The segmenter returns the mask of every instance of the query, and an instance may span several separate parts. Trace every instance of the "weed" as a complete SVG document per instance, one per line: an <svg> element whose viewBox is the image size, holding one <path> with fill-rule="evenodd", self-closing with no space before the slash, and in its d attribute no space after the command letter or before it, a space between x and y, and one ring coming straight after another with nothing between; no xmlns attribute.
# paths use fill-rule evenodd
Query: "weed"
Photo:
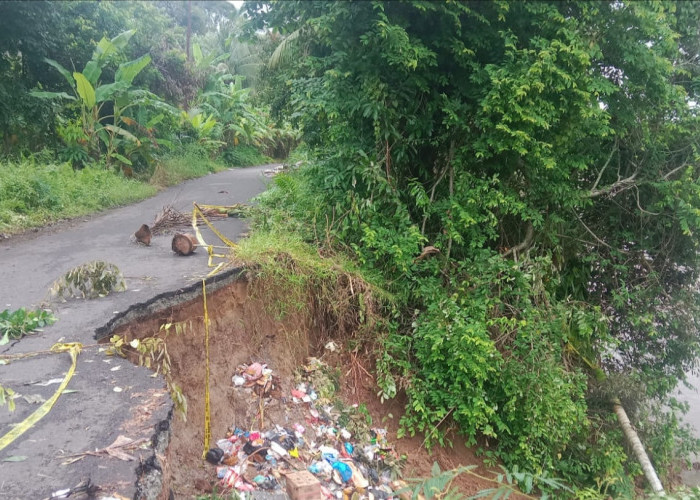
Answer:
<svg viewBox="0 0 700 500"><path fill-rule="evenodd" d="M195 500L240 500L240 495L235 491L224 493L219 493L215 490L210 494L198 495Z"/></svg>
<svg viewBox="0 0 700 500"><path fill-rule="evenodd" d="M171 369L171 361L167 349L166 337L174 331L177 336L192 328L191 322L165 323L155 335L141 339L134 339L130 341L124 336L115 335L110 338L110 348L107 354L115 354L127 358L130 354L136 357L139 365L156 371L154 375L162 374L176 409L185 422L186 421L187 411L187 400L181 388L173 379Z"/></svg>
<svg viewBox="0 0 700 500"><path fill-rule="evenodd" d="M8 405L8 409L11 413L15 408L14 400L15 392L11 389L7 387L0 385L0 408L6 404Z"/></svg>
<svg viewBox="0 0 700 500"><path fill-rule="evenodd" d="M551 492L557 491L557 497L561 497L562 493L572 494L575 492L557 479L549 477L545 474L539 475L519 471L516 466L511 472L502 467L503 473L497 475L494 480L477 474L474 470L476 466L465 466L443 471L435 461L431 471L431 476L427 478L413 478L405 480L408 486L396 492L400 496L410 492L413 499L422 497L428 500L436 499L445 500L479 499L477 498L505 499L514 494L531 499L537 498L544 500L551 498ZM465 497L457 491L451 487L453 481L460 475L465 473L495 484L493 488L483 489L473 496ZM536 497L531 495L536 487L543 489L542 493Z"/></svg>
<svg viewBox="0 0 700 500"><path fill-rule="evenodd" d="M247 266L252 279L250 284L251 296L263 299L271 315L277 319L303 311L310 311L310 317L322 318L318 325L321 335L330 338L347 340L360 337L375 338L376 329L381 303L390 300L390 296L373 284L369 275L361 273L351 261L338 258L324 258L315 247L305 243L293 235L258 231L251 236L241 241L235 250L233 260L235 264Z"/></svg>
<svg viewBox="0 0 700 500"><path fill-rule="evenodd" d="M57 318L48 310L40 309L32 311L28 311L22 308L12 311L6 309L0 313L0 345L6 344L12 339L18 339L45 326L49 325L55 322Z"/></svg>
<svg viewBox="0 0 700 500"><path fill-rule="evenodd" d="M72 297L92 298L103 297L114 291L126 291L126 285L120 271L115 265L102 261L94 261L76 267L70 270L60 278L54 282L50 290L51 295L65 299Z"/></svg>

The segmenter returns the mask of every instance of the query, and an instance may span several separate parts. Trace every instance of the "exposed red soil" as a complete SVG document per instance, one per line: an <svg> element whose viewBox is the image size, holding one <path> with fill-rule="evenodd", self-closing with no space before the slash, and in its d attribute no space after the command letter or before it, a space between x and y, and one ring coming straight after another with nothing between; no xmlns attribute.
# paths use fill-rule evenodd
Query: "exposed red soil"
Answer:
<svg viewBox="0 0 700 500"><path fill-rule="evenodd" d="M303 422L303 409L274 398L262 409L262 421L258 397L245 394L233 387L231 379L238 365L256 361L268 364L280 378L283 393L288 395L293 383L293 372L310 356L323 357L323 344L312 319L304 310L276 321L261 300L249 296L246 282L238 282L207 295L207 306L210 319L209 344L210 397L212 446L229 428L237 426L244 429L268 428L276 423L283 425L296 421ZM176 415L172 424L172 438L165 457L165 499L170 487L178 498L191 498L209 488L215 478L213 467L202 459L204 448L204 386L206 368L203 301L199 299L164 311L147 319L120 328L114 332L129 339L163 335L161 325L181 322L186 325L183 332L178 335L171 328L166 340L173 378L182 389L188 404L187 421ZM403 402L398 399L382 403L378 398L371 376L349 362L350 357L340 353L324 358L329 364L338 363L341 373L347 373L340 394L348 404L365 403L376 427L387 427L389 442L394 444L397 452L407 457L403 477L428 477L434 460L438 462L443 470L465 465L477 465L476 473L486 477L495 477L495 473L484 467L483 462L458 438L453 439L453 448L434 448L431 455L423 446L422 437L396 439L399 418L403 410ZM468 496L496 484L465 473L454 482Z"/></svg>

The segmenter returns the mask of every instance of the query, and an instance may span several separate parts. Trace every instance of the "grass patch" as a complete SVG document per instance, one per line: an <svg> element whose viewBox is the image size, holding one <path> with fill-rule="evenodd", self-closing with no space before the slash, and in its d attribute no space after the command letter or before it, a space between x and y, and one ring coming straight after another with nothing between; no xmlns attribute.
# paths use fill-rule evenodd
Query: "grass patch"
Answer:
<svg viewBox="0 0 700 500"><path fill-rule="evenodd" d="M350 339L359 340L364 337L376 339L376 327L381 318L380 309L393 299L375 284L373 277L359 270L355 264L339 255L320 255L317 248L303 241L293 234L257 230L250 237L241 240L234 250L233 261L235 265L245 265L249 270L251 295L262 299L271 315L278 319L311 310L311 317L322 318L318 325L321 335L345 342Z"/></svg>
<svg viewBox="0 0 700 500"><path fill-rule="evenodd" d="M206 175L224 170L226 167L219 162L210 158L208 152L204 149L196 145L187 145L167 155L157 164L150 180L150 184L162 188L175 185L185 180L201 177Z"/></svg>
<svg viewBox="0 0 700 500"><path fill-rule="evenodd" d="M228 167L238 167L262 165L275 162L274 160L260 152L258 149L250 145L238 145L240 146L231 147L224 150L221 155L221 159Z"/></svg>
<svg viewBox="0 0 700 500"><path fill-rule="evenodd" d="M144 199L156 193L156 187L133 179L129 179L118 173L100 166L89 166L76 172L69 164L48 164L40 163L30 158L19 162L0 161L0 232L17 233L29 228L41 226L58 220L80 216Z"/></svg>

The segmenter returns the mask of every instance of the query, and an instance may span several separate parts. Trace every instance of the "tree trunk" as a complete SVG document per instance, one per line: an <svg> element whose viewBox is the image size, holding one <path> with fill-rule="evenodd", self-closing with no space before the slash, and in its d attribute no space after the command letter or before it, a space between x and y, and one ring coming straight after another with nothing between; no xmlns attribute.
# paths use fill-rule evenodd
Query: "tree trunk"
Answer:
<svg viewBox="0 0 700 500"><path fill-rule="evenodd" d="M136 231L134 235L137 241L146 245L149 246L151 241L152 233L148 225L142 224L140 228Z"/></svg>
<svg viewBox="0 0 700 500"><path fill-rule="evenodd" d="M187 7L187 20L186 43L186 54L187 60L189 63L192 59L191 48L191 7L192 1L188 0Z"/></svg>
<svg viewBox="0 0 700 500"><path fill-rule="evenodd" d="M655 493L664 494L664 489L646 452L636 432L633 428L629 419L619 400L615 399L612 402L621 427L641 466L647 480Z"/></svg>
<svg viewBox="0 0 700 500"><path fill-rule="evenodd" d="M173 236L172 243L171 247L173 251L179 255L186 256L192 254L197 247L196 240L195 236L190 234L184 234L178 233Z"/></svg>

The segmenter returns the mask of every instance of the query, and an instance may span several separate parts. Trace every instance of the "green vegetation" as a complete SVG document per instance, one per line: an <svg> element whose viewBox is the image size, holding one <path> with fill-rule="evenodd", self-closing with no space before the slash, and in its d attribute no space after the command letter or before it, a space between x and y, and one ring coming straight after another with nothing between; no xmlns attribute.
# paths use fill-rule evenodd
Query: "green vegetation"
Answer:
<svg viewBox="0 0 700 500"><path fill-rule="evenodd" d="M700 3L676 1L583 1L345 2L289 0L270 4L249 1L240 13L228 2L0 2L0 19L11 19L0 32L0 231L11 232L142 198L165 186L223 168L284 158L303 141L291 160L293 172L277 176L253 212L254 237L235 251L241 262L254 264L259 292L276 292L270 311L281 317L310 304L352 351L375 353L379 396L406 398L401 433L425 435L426 445L447 444L450 431L457 430L493 464L500 461L546 493L548 477L560 477L582 498L631 497L640 472L609 408L612 398L620 399L665 481L699 444L679 421L684 408L671 399L677 384L698 367L700 300L698 288L700 117Z"/></svg>
<svg viewBox="0 0 700 500"><path fill-rule="evenodd" d="M55 322L57 318L49 310L40 309L33 311L28 311L22 308L12 311L6 309L0 312L0 345L6 344L11 340L16 340L43 327L51 324Z"/></svg>
<svg viewBox="0 0 700 500"><path fill-rule="evenodd" d="M268 163L271 155L286 155L298 140L298 134L282 119L277 127L263 102L255 98L254 85L265 54L264 36L245 41L239 36L246 19L228 2L194 2L189 6L175 2L71 3L52 1L0 3L0 19L12 19L12 26L3 26L0 35L0 231L9 233L130 202L152 195L158 188L229 167Z"/></svg>
<svg viewBox="0 0 700 500"><path fill-rule="evenodd" d="M316 2L247 3L251 32L265 28L278 30L278 47L259 84L275 118L292 117L309 149L309 160L292 174L279 176L264 196L255 223L263 231L293 233L328 257L343 252L365 272L382 276L376 284L390 293L381 316L381 348L376 350L378 377L383 398L402 394L408 399L401 432L425 434L427 444L444 443L450 429L458 430L490 460L501 460L507 468L563 478L586 498L632 497L640 468L631 457L610 407L611 398L620 397L663 479L699 445L678 422L682 408L670 403L674 388L698 362L698 233L700 226L698 67L700 5L687 2Z"/></svg>
<svg viewBox="0 0 700 500"><path fill-rule="evenodd" d="M15 409L14 397L16 393L11 388L0 385L0 407L4 406L6 403L8 407L8 411L13 412Z"/></svg>
<svg viewBox="0 0 700 500"><path fill-rule="evenodd" d="M44 162L39 158L33 157L27 160L18 162L0 162L0 232L14 232L27 228L39 226L65 218L81 216L89 213L139 200L154 194L157 190L152 186L96 166L90 166L80 170L75 170L67 163Z"/></svg>
<svg viewBox="0 0 700 500"><path fill-rule="evenodd" d="M94 261L76 267L70 270L52 284L50 292L52 296L64 299L74 297L92 299L105 296L112 292L126 290L126 285L120 270L113 264L102 261Z"/></svg>

